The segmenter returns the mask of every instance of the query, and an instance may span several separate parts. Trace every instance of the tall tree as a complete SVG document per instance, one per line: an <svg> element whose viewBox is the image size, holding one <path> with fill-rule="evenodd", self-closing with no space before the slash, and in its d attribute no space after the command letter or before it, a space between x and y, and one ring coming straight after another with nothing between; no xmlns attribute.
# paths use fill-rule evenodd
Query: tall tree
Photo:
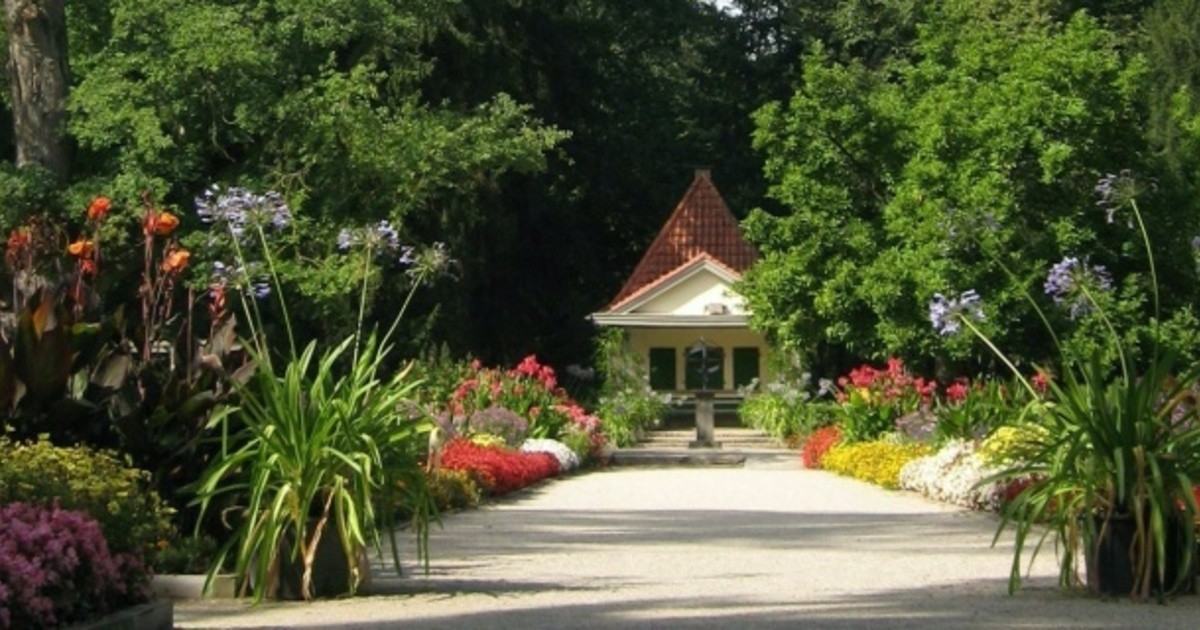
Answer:
<svg viewBox="0 0 1200 630"><path fill-rule="evenodd" d="M551 156L546 173L506 178L487 201L489 212L467 228L463 287L451 299L470 327L451 337L490 361L509 361L535 351L557 364L589 361L592 328L585 318L613 296L686 187L696 166L710 166L731 207L742 212L761 198L760 165L749 144L750 112L757 106L743 36L733 18L705 4L688 0L563 0L559 2L525 2L517 0L471 0L463 3L452 28L429 46L438 62L425 90L431 99L471 104L498 90L532 106L532 113L572 135Z"/></svg>
<svg viewBox="0 0 1200 630"><path fill-rule="evenodd" d="M62 182L69 174L70 158L65 126L69 80L67 46L67 32L64 0L4 0L5 22L8 39L8 77L11 93L17 166L37 165L46 169Z"/></svg>
<svg viewBox="0 0 1200 630"><path fill-rule="evenodd" d="M748 233L764 252L764 261L749 272L744 288L758 324L778 339L814 353L824 348L864 358L899 352L913 359L937 354L969 361L987 359L967 336L947 341L935 336L928 322L928 303L934 294L976 289L988 299L986 329L1021 356L1038 359L1050 346L1024 296L1040 292L1047 267L1065 256L1086 256L1131 280L1129 291L1144 287L1135 272L1146 268L1095 208L1092 189L1098 176L1127 167L1146 172L1140 89L1143 73L1127 42L1082 11L1061 20L1041 2L951 0L926 7L910 60L873 70L860 63L811 57L793 98L760 111L756 145L765 152L773 196L788 209L780 217L758 212L747 221ZM1163 256L1174 257L1169 266L1188 268L1185 237L1195 226L1182 213L1155 203L1151 210ZM1173 307L1184 305L1194 289L1180 278Z"/></svg>
<svg viewBox="0 0 1200 630"><path fill-rule="evenodd" d="M1151 79L1148 83L1148 100L1150 119L1149 135L1173 172L1186 178L1194 178L1194 170L1197 165L1180 147L1187 142L1180 137L1187 134L1186 126L1200 110L1200 0L1161 0L1146 14L1145 25L1148 63Z"/></svg>

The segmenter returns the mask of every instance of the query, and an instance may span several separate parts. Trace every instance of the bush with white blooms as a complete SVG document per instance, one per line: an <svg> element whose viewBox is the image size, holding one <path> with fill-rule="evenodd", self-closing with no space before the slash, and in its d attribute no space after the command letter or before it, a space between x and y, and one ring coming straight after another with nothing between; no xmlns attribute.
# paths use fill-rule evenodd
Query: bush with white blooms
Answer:
<svg viewBox="0 0 1200 630"><path fill-rule="evenodd" d="M988 464L976 451L976 444L972 441L957 439L948 442L935 454L915 459L904 466L900 474L900 486L904 489L916 491L936 500L947 502L970 508L995 511L999 509L1004 495L1005 483L994 481L980 486L981 481L996 473L1000 469Z"/></svg>
<svg viewBox="0 0 1200 630"><path fill-rule="evenodd" d="M565 473L577 469L581 463L579 456L567 446L561 442L551 439L528 439L521 445L520 450L524 452L542 452L552 454L559 463L561 472Z"/></svg>

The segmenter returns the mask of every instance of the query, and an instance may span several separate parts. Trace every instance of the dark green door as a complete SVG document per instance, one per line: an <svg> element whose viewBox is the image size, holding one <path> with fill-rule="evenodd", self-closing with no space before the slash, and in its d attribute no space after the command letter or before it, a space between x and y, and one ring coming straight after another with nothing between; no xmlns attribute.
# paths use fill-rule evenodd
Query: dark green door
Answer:
<svg viewBox="0 0 1200 630"><path fill-rule="evenodd" d="M755 347L742 347L733 349L733 360L734 388L740 388L748 385L760 376L760 356L759 349Z"/></svg>
<svg viewBox="0 0 1200 630"><path fill-rule="evenodd" d="M650 371L649 376L651 389L658 391L674 391L676 387L676 356L674 348L649 348L649 363Z"/></svg>

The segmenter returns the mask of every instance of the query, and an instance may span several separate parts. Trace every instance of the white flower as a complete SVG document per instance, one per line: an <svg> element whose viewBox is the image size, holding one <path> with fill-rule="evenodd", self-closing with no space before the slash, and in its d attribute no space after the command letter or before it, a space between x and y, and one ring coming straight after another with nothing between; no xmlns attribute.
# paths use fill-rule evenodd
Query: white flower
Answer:
<svg viewBox="0 0 1200 630"><path fill-rule="evenodd" d="M561 472L566 473L579 467L581 463L578 455L563 443L552 439L528 439L520 447L521 452L542 452L551 454L558 460Z"/></svg>
<svg viewBox="0 0 1200 630"><path fill-rule="evenodd" d="M981 481L995 474L999 470L987 464L974 452L976 443L960 440L952 440L935 454L909 462L901 471L900 484L902 488L919 492L933 499L975 509L981 509L994 511L1000 508L1004 486L1002 481L979 485Z"/></svg>

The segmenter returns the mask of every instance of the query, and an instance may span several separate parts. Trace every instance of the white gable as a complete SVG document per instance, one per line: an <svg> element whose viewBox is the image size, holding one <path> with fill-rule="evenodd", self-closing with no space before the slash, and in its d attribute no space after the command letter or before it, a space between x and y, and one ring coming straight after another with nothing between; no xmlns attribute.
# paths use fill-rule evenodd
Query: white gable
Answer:
<svg viewBox="0 0 1200 630"><path fill-rule="evenodd" d="M710 264L699 265L689 273L682 274L679 278L662 286L629 305L628 314L665 314L682 316L695 315L744 315L744 300L731 287L733 277Z"/></svg>

